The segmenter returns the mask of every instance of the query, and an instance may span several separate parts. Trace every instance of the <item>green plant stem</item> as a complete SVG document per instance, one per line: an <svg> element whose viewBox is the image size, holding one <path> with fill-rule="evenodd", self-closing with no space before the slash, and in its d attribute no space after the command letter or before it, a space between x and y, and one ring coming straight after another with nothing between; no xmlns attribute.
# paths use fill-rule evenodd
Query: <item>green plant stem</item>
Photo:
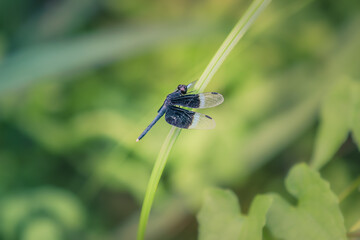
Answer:
<svg viewBox="0 0 360 240"><path fill-rule="evenodd" d="M179 128L172 127L161 148L158 156L155 163L147 188L143 204L141 213L137 239L144 239L147 222L158 185L163 171L165 167L167 159L171 149L177 138L180 133L181 129Z"/></svg>
<svg viewBox="0 0 360 240"><path fill-rule="evenodd" d="M340 203L345 200L348 196L358 188L359 188L360 184L360 176L358 176L344 191L340 193L338 198Z"/></svg>
<svg viewBox="0 0 360 240"><path fill-rule="evenodd" d="M258 16L267 6L272 0L255 0L250 6L243 16L234 27L223 43L218 50L210 62L197 82L195 86L194 90L198 90L198 92L203 92L206 87L216 72L222 64L228 55L235 46L243 36Z"/></svg>
<svg viewBox="0 0 360 240"><path fill-rule="evenodd" d="M272 0L255 0L250 6L244 15L235 26L223 43L206 68L197 82L194 88L194 91L199 92L203 91L209 83L214 75L226 58L254 21L270 2ZM142 240L144 239L147 223L156 192L161 176L166 164L170 151L181 131L179 128L172 127L167 137L162 146L153 168L146 192L141 212L137 238L138 240Z"/></svg>

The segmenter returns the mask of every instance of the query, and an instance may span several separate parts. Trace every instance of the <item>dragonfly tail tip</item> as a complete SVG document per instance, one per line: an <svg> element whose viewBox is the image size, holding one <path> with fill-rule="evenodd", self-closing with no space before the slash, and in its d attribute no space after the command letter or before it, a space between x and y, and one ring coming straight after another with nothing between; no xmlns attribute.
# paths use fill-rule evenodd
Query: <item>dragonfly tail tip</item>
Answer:
<svg viewBox="0 0 360 240"><path fill-rule="evenodd" d="M136 139L136 142L139 142L139 139Z"/></svg>

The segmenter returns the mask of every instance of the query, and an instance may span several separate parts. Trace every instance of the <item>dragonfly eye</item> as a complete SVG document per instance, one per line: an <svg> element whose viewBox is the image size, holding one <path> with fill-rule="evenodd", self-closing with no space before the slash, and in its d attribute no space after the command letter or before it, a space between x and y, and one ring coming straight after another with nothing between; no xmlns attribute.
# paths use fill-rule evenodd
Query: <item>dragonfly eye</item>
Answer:
<svg viewBox="0 0 360 240"><path fill-rule="evenodd" d="M178 89L182 94L186 94L187 92L187 86L185 85L180 85L179 84Z"/></svg>

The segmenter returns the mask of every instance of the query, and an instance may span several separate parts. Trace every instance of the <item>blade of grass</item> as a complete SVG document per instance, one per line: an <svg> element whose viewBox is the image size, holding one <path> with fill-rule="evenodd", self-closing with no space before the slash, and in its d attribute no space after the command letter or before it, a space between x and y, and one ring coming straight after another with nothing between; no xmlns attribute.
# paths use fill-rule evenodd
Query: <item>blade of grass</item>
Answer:
<svg viewBox="0 0 360 240"><path fill-rule="evenodd" d="M228 55L245 33L258 16L264 10L271 0L255 0L250 6L243 16L235 26L230 33L216 53L204 71L194 87L194 91L201 92L205 89L214 75ZM141 212L138 231L137 239L140 240L144 239L147 223L151 208L159 182L170 152L175 142L181 131L179 128L172 127L160 150L153 169L151 175L147 188Z"/></svg>
<svg viewBox="0 0 360 240"><path fill-rule="evenodd" d="M11 54L0 62L0 93L5 93L11 90L26 87L38 81L49 80L54 79L50 77L62 75L56 79L65 79L64 76L79 72L94 66L101 66L113 61L117 61L141 54L150 50L161 47L166 43L177 41L185 40L190 37L208 33L210 28L204 27L204 24L195 22L191 25L186 22L182 23L176 23L136 25L129 24L118 28L102 30L73 38L34 46L23 49Z"/></svg>
<svg viewBox="0 0 360 240"><path fill-rule="evenodd" d="M198 92L202 92L206 87L216 72L222 64L228 55L243 36L258 16L267 6L271 0L255 0L250 6L243 16L238 22L227 37L204 71L201 76L199 80L195 85L194 90L198 90Z"/></svg>
<svg viewBox="0 0 360 240"><path fill-rule="evenodd" d="M339 199L339 203L341 203L352 193L358 189L359 189L360 185L360 176L358 176L341 194L340 193L338 197Z"/></svg>
<svg viewBox="0 0 360 240"><path fill-rule="evenodd" d="M169 154L172 147L180 133L182 129L178 128L172 127L161 148L150 177L144 200L142 207L139 225L138 231L138 235L137 240L144 239L147 222L155 195L157 187L167 160Z"/></svg>

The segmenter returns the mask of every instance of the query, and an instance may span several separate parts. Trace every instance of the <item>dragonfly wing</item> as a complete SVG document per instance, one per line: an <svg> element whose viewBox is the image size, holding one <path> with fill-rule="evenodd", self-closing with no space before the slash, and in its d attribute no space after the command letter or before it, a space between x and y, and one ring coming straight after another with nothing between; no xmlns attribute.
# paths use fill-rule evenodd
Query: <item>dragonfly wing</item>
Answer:
<svg viewBox="0 0 360 240"><path fill-rule="evenodd" d="M198 80L196 80L192 82L187 85L187 92L190 93L194 91L194 87L197 81Z"/></svg>
<svg viewBox="0 0 360 240"><path fill-rule="evenodd" d="M167 110L165 115L165 119L168 123L172 125L180 128L191 129L211 129L215 127L215 122L210 116L203 114L191 111L177 107L173 106L169 106L168 110Z"/></svg>
<svg viewBox="0 0 360 240"><path fill-rule="evenodd" d="M207 108L214 107L222 103L224 100L223 96L221 94L214 92L209 92L205 93L193 94L184 95L171 99L171 102L173 105L177 105L185 107L196 108Z"/></svg>

